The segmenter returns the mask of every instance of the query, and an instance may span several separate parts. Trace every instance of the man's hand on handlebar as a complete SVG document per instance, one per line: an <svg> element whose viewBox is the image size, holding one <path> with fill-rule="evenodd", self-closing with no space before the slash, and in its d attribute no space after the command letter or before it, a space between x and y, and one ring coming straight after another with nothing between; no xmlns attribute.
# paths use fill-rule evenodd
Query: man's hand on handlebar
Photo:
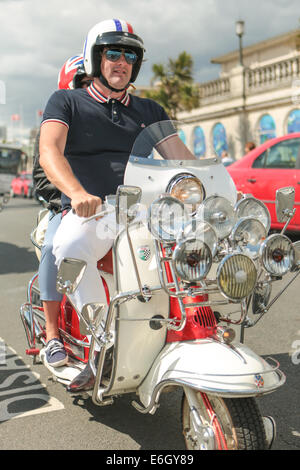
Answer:
<svg viewBox="0 0 300 470"><path fill-rule="evenodd" d="M72 211L80 217L89 217L93 216L102 204L102 200L98 197L85 192L81 192L72 196L71 203L72 207Z"/></svg>

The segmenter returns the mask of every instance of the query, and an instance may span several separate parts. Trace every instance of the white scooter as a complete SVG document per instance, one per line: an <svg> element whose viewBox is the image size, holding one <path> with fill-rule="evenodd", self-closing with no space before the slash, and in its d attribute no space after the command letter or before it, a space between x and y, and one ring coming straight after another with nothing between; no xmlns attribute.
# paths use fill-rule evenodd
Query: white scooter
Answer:
<svg viewBox="0 0 300 470"><path fill-rule="evenodd" d="M110 265L110 252L98 265L107 294L109 309L104 323L102 316L104 304L88 304L79 313L67 297L75 291L84 273L86 262L74 259L65 259L61 264L56 288L65 295L61 308L60 332L69 356L68 366L55 369L45 363L57 380L66 385L78 374L89 360L96 377L92 398L96 405L110 405L118 395L135 392L139 399L132 404L139 412L154 414L159 404L160 393L180 386L183 391L182 414L182 428L187 449L268 449L274 439L275 425L273 418L262 417L255 401L255 397L273 392L285 383L285 377L276 361L267 362L242 343L236 341L234 329L229 325L253 326L268 310L281 293L271 300L271 286L288 272L295 271L294 279L299 273L299 249L283 233L293 214L293 188L278 190L277 215L280 222L287 222L282 233L268 236L270 216L264 204L250 196L238 200L234 184L219 158L199 160L187 156L187 150L183 144L173 146L176 124L167 121L151 125L138 136L127 165L124 186L119 187L117 195L107 198L105 211L93 218L115 209L117 229ZM29 284L28 301L20 308L29 346L27 353L43 360L45 351L38 348L38 343L45 345L43 309L40 305L36 274ZM100 352L97 366L94 360L95 346Z"/></svg>

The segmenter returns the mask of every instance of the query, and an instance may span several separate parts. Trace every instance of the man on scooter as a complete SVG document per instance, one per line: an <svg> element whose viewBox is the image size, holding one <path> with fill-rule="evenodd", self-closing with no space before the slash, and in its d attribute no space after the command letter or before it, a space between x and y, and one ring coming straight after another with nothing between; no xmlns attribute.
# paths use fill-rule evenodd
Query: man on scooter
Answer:
<svg viewBox="0 0 300 470"><path fill-rule="evenodd" d="M134 140L144 127L152 123L169 119L161 106L151 100L139 98L128 93L128 87L136 80L143 60L144 48L142 39L134 33L132 26L125 21L113 19L101 22L94 26L88 33L84 47L84 62L86 73L94 78L93 82L86 90L58 91L51 96L46 107L41 128L40 149L40 161L48 178L62 193L63 218L54 238L54 252L58 266L64 257L78 258L87 262L87 268L78 288L70 299L80 312L83 305L92 302L106 303L105 291L97 269L97 260L102 258L113 245L115 217L110 214L97 221L82 225L83 218L89 217L97 213L106 195L116 193L117 187L122 184L125 169ZM94 374L88 365L67 388L73 392L91 389L94 383ZM97 237L99 226L108 227L107 234L111 229L111 235L101 240ZM55 354L62 355L64 351L62 343L60 349L56 341ZM51 322L57 323L57 315L52 315Z"/></svg>

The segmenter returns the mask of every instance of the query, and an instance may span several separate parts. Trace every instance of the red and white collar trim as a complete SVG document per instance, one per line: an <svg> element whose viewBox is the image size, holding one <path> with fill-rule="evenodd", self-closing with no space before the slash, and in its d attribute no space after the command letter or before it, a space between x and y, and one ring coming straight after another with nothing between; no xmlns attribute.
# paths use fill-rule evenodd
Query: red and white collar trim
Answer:
<svg viewBox="0 0 300 470"><path fill-rule="evenodd" d="M103 103L108 103L111 99L115 99L121 102L123 105L128 106L130 100L130 96L127 90L125 90L123 95L119 98L113 98L107 97L103 94L97 89L96 88L93 83L87 88L87 91L90 95L92 97L97 101Z"/></svg>

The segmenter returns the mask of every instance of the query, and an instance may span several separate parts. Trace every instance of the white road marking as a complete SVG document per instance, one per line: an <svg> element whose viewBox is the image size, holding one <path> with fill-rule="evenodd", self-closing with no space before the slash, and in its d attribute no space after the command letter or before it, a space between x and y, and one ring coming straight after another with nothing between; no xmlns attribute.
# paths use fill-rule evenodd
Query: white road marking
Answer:
<svg viewBox="0 0 300 470"><path fill-rule="evenodd" d="M32 371L28 365L24 364L23 360L12 348L7 346L2 338L0 338L0 422L60 410L64 409L64 405L58 400L48 394L45 384L39 382L40 374ZM31 409L28 411L28 401L29 401ZM12 397L7 397L10 395L15 395Z"/></svg>

